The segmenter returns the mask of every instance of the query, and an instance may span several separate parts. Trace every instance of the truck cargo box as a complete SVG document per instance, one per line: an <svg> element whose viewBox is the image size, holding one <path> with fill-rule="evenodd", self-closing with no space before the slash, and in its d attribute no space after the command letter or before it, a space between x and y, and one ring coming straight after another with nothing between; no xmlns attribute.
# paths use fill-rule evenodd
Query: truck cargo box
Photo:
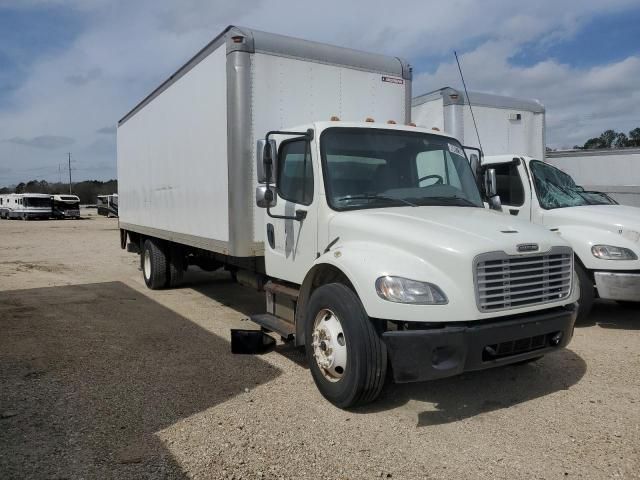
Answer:
<svg viewBox="0 0 640 480"><path fill-rule="evenodd" d="M117 139L120 228L236 257L263 256L263 215L255 205L256 168L254 159L257 139L263 137L268 131L338 117L342 120L363 121L367 116L381 121L394 120L401 124L410 120L411 72L407 63L399 58L368 53L242 28L230 26L119 121Z"/></svg>

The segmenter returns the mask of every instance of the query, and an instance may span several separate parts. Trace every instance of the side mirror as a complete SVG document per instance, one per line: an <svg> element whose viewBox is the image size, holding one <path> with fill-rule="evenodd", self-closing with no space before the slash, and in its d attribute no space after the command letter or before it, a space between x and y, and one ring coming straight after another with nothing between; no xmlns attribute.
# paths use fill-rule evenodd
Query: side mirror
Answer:
<svg viewBox="0 0 640 480"><path fill-rule="evenodd" d="M495 169L491 168L487 169L484 175L484 185L485 193L488 198L489 208L496 210L501 211L502 209L500 198L497 194L497 186L496 173Z"/></svg>
<svg viewBox="0 0 640 480"><path fill-rule="evenodd" d="M277 204L277 197L275 192L275 188L271 185L267 190L267 186L263 184L256 187L255 198L256 196L256 205L260 208L274 208Z"/></svg>
<svg viewBox="0 0 640 480"><path fill-rule="evenodd" d="M260 183L266 183L268 177L272 183L273 182L275 173L277 170L277 149L275 140L271 139L267 142L264 138L257 141L256 154L256 161L257 181Z"/></svg>
<svg viewBox="0 0 640 480"><path fill-rule="evenodd" d="M496 174L495 169L491 168L486 170L484 178L484 182L485 192L488 198L493 197L497 195L497 187Z"/></svg>

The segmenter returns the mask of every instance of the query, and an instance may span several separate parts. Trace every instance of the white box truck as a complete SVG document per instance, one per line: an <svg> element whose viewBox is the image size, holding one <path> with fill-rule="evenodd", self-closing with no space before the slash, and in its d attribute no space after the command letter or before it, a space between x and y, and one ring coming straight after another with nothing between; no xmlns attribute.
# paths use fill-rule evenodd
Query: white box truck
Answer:
<svg viewBox="0 0 640 480"><path fill-rule="evenodd" d="M240 283L265 291L265 313L251 317L258 324L305 348L312 377L323 396L341 408L374 400L380 392L389 367L396 382L423 381L491 367L530 361L566 346L572 337L576 311L572 250L562 238L544 228L485 209L464 150L455 138L410 125L411 69L403 60L230 26L119 121L117 140L121 246L140 253L144 280L152 290L176 285L190 264L209 270L225 267Z"/></svg>
<svg viewBox="0 0 640 480"><path fill-rule="evenodd" d="M427 128L436 128L453 136L467 146L480 147L469 105L470 99L485 155L497 155L515 152L544 160L545 142L545 108L539 101L477 92L469 92L468 99L464 92L450 87L445 87L413 98L412 103L412 121L418 125Z"/></svg>
<svg viewBox="0 0 640 480"><path fill-rule="evenodd" d="M547 163L527 156L511 154L485 157L482 162L482 168L487 172L492 170L496 180L496 187L503 213L544 226L558 232L573 248L580 293L578 321L586 320L595 298L615 300L622 303L640 302L640 208L620 205L607 194L579 187L570 175Z"/></svg>

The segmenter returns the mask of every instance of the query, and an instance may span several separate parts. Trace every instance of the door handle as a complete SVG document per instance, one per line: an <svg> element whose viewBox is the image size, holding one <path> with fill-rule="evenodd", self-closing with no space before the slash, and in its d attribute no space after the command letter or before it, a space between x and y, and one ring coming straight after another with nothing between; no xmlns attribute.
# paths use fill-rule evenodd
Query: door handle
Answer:
<svg viewBox="0 0 640 480"><path fill-rule="evenodd" d="M273 224L269 223L268 225L267 223L267 237L270 248L273 249L275 248L275 237L274 228Z"/></svg>

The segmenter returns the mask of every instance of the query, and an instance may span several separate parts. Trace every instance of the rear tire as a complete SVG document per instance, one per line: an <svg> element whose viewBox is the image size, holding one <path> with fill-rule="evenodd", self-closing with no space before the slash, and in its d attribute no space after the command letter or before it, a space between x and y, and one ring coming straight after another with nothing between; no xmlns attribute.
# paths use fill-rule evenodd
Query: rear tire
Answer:
<svg viewBox="0 0 640 480"><path fill-rule="evenodd" d="M386 377L387 359L387 352L384 344L356 294L343 284L331 283L320 287L312 293L305 317L305 334L306 356L316 386L325 398L339 408L347 408L368 403L376 399L380 394Z"/></svg>
<svg viewBox="0 0 640 480"><path fill-rule="evenodd" d="M172 245L169 247L168 276L168 282L167 286L170 288L176 288L181 284L184 276L186 261L183 249L176 245Z"/></svg>
<svg viewBox="0 0 640 480"><path fill-rule="evenodd" d="M155 290L160 289L166 286L168 281L168 275L167 256L165 250L158 240L152 239L147 239L144 243L141 255L141 261L143 277L148 288Z"/></svg>
<svg viewBox="0 0 640 480"><path fill-rule="evenodd" d="M579 305L576 323L580 323L585 322L589 315L592 308L595 296L595 290L593 282L584 267L579 263L575 261L575 268L579 281L580 297L578 301Z"/></svg>

